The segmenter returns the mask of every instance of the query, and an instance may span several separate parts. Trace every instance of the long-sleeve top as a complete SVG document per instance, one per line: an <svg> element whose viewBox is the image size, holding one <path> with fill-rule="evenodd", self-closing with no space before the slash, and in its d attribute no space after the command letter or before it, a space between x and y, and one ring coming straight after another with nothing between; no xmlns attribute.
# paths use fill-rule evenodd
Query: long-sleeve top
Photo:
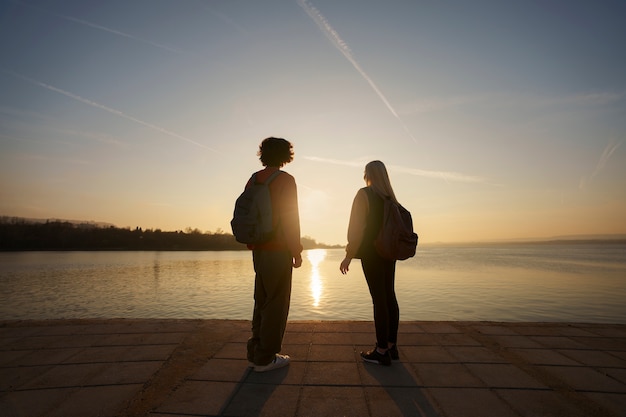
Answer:
<svg viewBox="0 0 626 417"><path fill-rule="evenodd" d="M371 187L365 187L358 190L353 202L348 229L348 244L346 248L346 257L351 258L361 258L364 256L369 256L375 251L374 242L382 224L383 206L383 201Z"/></svg>
<svg viewBox="0 0 626 417"><path fill-rule="evenodd" d="M346 247L346 257L350 258L354 258L356 257L363 240L365 232L369 210L369 200L365 188L360 188L354 198L351 211L347 235L348 243Z"/></svg>
<svg viewBox="0 0 626 417"><path fill-rule="evenodd" d="M303 249L300 238L300 226L296 183L294 177L284 171L272 180L269 186L272 205L272 222L276 232L273 238L269 241L262 244L248 245L249 248L255 250L268 250L273 251L288 250L294 258L300 257ZM265 169L258 171L256 176L257 182L264 182L279 168L275 167L266 167ZM246 185L246 188L253 184L249 181Z"/></svg>

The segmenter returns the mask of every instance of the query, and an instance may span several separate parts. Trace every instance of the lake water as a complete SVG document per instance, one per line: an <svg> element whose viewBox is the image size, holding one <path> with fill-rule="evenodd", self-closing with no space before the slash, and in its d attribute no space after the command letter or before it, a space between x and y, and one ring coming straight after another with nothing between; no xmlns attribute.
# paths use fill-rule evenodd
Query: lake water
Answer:
<svg viewBox="0 0 626 417"><path fill-rule="evenodd" d="M626 245L609 244L529 245L421 246L413 259L397 263L396 286L402 320L435 320L544 321L626 323ZM254 276L250 252L244 251L221 252L32 252L0 253L0 319L117 318L153 318L250 319L252 313ZM303 267L294 270L290 320L372 320L372 305L359 260L353 260L348 276L339 273L339 265L344 253L341 249L326 250L318 249L303 252Z"/></svg>

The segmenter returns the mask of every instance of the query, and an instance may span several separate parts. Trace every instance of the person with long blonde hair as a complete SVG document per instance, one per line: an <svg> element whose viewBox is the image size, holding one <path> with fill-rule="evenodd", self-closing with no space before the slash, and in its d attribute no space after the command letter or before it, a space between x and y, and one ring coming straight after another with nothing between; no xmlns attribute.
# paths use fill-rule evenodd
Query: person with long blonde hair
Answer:
<svg viewBox="0 0 626 417"><path fill-rule="evenodd" d="M367 186L358 190L353 201L348 229L348 243L345 257L340 265L341 274L347 274L352 259L356 258L361 260L362 267L373 303L373 310L376 335L376 345L371 351L361 352L362 359L367 362L390 366L392 359L399 359L396 343L399 323L399 308L395 292L395 260L388 260L381 257L376 251L374 241L382 225L383 219L383 199L388 198L397 203L395 195L385 166L381 161L375 160L365 165L364 179Z"/></svg>

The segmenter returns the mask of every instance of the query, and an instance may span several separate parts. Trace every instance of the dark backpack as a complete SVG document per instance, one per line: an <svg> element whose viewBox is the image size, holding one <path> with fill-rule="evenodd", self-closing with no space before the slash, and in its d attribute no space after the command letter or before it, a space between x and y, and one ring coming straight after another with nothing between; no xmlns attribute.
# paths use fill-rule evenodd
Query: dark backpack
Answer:
<svg viewBox="0 0 626 417"><path fill-rule="evenodd" d="M383 258L391 260L404 260L414 256L418 242L418 235L414 233L411 213L401 205L394 203L390 198L383 198L383 219L381 228L374 242L377 253Z"/></svg>
<svg viewBox="0 0 626 417"><path fill-rule="evenodd" d="M282 171L278 170L271 175L263 184L256 181L256 173L252 175L251 180L252 184L243 191L236 201L231 226L233 234L238 242L246 244L260 244L268 241L273 237L274 233L272 221L272 207L269 189L269 185L273 179L279 175Z"/></svg>

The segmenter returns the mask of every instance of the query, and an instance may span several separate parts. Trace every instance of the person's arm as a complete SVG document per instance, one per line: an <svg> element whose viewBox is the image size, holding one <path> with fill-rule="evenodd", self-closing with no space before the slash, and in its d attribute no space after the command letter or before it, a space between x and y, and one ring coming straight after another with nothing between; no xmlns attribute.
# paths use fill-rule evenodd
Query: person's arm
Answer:
<svg viewBox="0 0 626 417"><path fill-rule="evenodd" d="M293 258L293 266L297 268L301 265L302 261L301 253L303 249L301 242L297 188L294 177L289 176L289 181L287 181L282 191L281 201L283 202L283 207L281 219L282 223L282 228L287 246Z"/></svg>
<svg viewBox="0 0 626 417"><path fill-rule="evenodd" d="M362 242L366 225L369 208L369 202L365 189L360 189L357 193L353 201L348 229L348 243L346 247L346 255L340 266L341 272L345 274L349 269L349 265L351 261L356 255Z"/></svg>

